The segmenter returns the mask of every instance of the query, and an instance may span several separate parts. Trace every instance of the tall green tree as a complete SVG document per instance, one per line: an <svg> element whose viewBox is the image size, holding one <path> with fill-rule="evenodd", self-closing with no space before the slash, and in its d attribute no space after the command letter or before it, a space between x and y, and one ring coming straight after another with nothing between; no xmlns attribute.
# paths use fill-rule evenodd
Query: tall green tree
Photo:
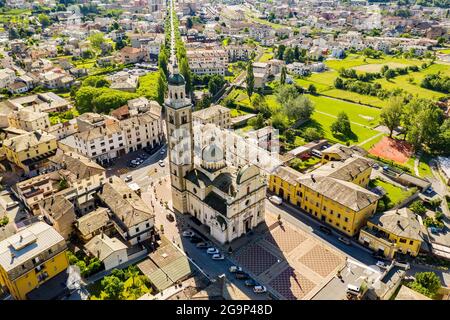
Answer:
<svg viewBox="0 0 450 320"><path fill-rule="evenodd" d="M389 137L392 137L393 132L395 128L396 128L400 125L403 114L403 107L404 101L402 97L397 96L391 97L386 107L383 108L380 115L380 124L386 126L390 131Z"/></svg>
<svg viewBox="0 0 450 320"><path fill-rule="evenodd" d="M309 98L303 95L300 95L293 99L290 99L284 104L283 109L288 118L294 120L294 121L303 120L309 119L314 111L314 107L312 103Z"/></svg>
<svg viewBox="0 0 450 320"><path fill-rule="evenodd" d="M180 72L183 76L185 80L186 85L185 83L186 93L188 95L190 95L192 91L192 77L188 62L186 57L182 57L180 63Z"/></svg>
<svg viewBox="0 0 450 320"><path fill-rule="evenodd" d="M251 100L251 97L254 91L254 75L253 70L252 61L249 61L247 66L246 83L246 88L249 99Z"/></svg>
<svg viewBox="0 0 450 320"><path fill-rule="evenodd" d="M97 50L101 50L101 46L104 42L105 44L105 38L103 33L101 32L96 32L89 36L88 39L90 42L93 48Z"/></svg>
<svg viewBox="0 0 450 320"><path fill-rule="evenodd" d="M208 89L212 96L214 96L221 90L225 83L226 82L223 76L219 75L213 75L208 82Z"/></svg>
<svg viewBox="0 0 450 320"><path fill-rule="evenodd" d="M162 68L159 71L159 75L157 85L157 101L162 105L164 102L165 96L167 89L167 81L166 76Z"/></svg>
<svg viewBox="0 0 450 320"><path fill-rule="evenodd" d="M281 71L280 78L280 84L283 85L286 83L286 75L287 71L285 66L283 66Z"/></svg>
<svg viewBox="0 0 450 320"><path fill-rule="evenodd" d="M167 57L165 48L162 46L161 46L158 58L158 66L164 73L167 79L168 73L168 57Z"/></svg>
<svg viewBox="0 0 450 320"><path fill-rule="evenodd" d="M38 15L38 19L43 29L44 28L45 28L49 26L51 22L49 17L46 14L42 13Z"/></svg>
<svg viewBox="0 0 450 320"><path fill-rule="evenodd" d="M330 128L332 133L335 134L347 135L351 133L351 124L347 114L344 112L340 112L337 116L337 117L336 121L332 123L331 128Z"/></svg>

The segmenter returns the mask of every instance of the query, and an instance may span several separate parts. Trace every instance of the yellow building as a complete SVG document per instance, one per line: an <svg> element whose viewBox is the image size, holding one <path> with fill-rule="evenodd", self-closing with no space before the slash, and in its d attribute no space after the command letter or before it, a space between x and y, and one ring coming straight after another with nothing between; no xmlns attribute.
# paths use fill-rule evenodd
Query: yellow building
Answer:
<svg viewBox="0 0 450 320"><path fill-rule="evenodd" d="M43 222L38 222L27 227L10 237L0 242L0 284L4 290L8 291L12 297L18 300L23 300L27 299L27 295L34 289L40 286L67 269L69 263L66 255L67 247L64 239L57 231L47 224Z"/></svg>
<svg viewBox="0 0 450 320"><path fill-rule="evenodd" d="M406 254L413 256L417 256L419 252L423 240L421 223L418 220L418 216L406 207L401 209L392 210L382 213L378 213L367 222L367 226L360 230L359 242L369 247L380 254L393 259L397 253Z"/></svg>
<svg viewBox="0 0 450 320"><path fill-rule="evenodd" d="M269 190L292 204L300 207L304 211L337 229L351 236L355 235L366 222L376 211L379 196L364 188L369 182L371 170L371 161L361 157L354 157L342 162L329 162L308 174L303 174L288 167L279 167L271 176L269 180Z"/></svg>
<svg viewBox="0 0 450 320"><path fill-rule="evenodd" d="M28 174L29 172L39 168L40 162L56 152L57 146L57 142L55 137L42 131L37 130L37 131L30 132L4 140L3 147L4 152L8 161L22 169Z"/></svg>
<svg viewBox="0 0 450 320"><path fill-rule="evenodd" d="M326 163L329 161L344 161L350 158L355 155L364 156L367 154L367 151L357 146L345 146L341 144L337 143L330 147L322 151L321 150L322 156L322 163Z"/></svg>

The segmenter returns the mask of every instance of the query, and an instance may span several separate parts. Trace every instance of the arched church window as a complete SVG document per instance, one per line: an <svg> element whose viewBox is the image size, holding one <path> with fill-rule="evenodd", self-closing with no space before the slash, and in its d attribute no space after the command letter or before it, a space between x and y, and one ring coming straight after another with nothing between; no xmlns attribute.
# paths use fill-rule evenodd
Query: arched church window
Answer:
<svg viewBox="0 0 450 320"><path fill-rule="evenodd" d="M178 97L177 93L175 93L175 94L175 98L177 101Z"/></svg>

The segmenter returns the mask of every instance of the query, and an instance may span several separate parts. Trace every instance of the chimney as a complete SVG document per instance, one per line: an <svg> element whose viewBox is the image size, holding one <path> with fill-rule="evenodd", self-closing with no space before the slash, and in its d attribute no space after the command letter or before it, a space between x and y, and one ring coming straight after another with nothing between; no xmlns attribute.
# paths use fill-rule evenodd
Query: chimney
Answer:
<svg viewBox="0 0 450 320"><path fill-rule="evenodd" d="M113 178L111 176L109 179L109 183L112 183L113 182Z"/></svg>
<svg viewBox="0 0 450 320"><path fill-rule="evenodd" d="M316 182L315 177L314 179L314 174L311 174L311 178L314 183Z"/></svg>
<svg viewBox="0 0 450 320"><path fill-rule="evenodd" d="M100 259L100 250L97 250L97 258Z"/></svg>
<svg viewBox="0 0 450 320"><path fill-rule="evenodd" d="M129 198L132 198L132 194L130 192L129 194Z"/></svg>
<svg viewBox="0 0 450 320"><path fill-rule="evenodd" d="M127 195L125 193L123 196L123 199L126 199L127 197Z"/></svg>
<svg viewBox="0 0 450 320"><path fill-rule="evenodd" d="M11 252L11 263L14 261L15 257L15 256L14 252Z"/></svg>

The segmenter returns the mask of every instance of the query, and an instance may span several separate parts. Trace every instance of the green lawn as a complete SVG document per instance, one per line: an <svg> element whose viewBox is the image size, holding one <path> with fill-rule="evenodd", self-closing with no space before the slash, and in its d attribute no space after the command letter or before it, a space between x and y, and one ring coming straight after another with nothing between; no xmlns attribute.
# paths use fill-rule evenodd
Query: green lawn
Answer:
<svg viewBox="0 0 450 320"><path fill-rule="evenodd" d="M373 145L377 144L384 136L386 136L387 135L383 134L359 146L368 151L369 150L373 147Z"/></svg>
<svg viewBox="0 0 450 320"><path fill-rule="evenodd" d="M273 59L273 53L264 52L258 61L261 62L266 62L272 59Z"/></svg>
<svg viewBox="0 0 450 320"><path fill-rule="evenodd" d="M369 187L373 188L374 187L378 186L382 187L385 191L386 193L386 197L390 200L390 204L393 206L401 202L407 198L411 195L413 190L406 189L406 190L403 189L387 182L383 181L379 179L377 179L370 182Z"/></svg>
<svg viewBox="0 0 450 320"><path fill-rule="evenodd" d="M360 103L380 108L384 107L386 104L386 100L382 100L377 97L373 96L365 95L345 90L335 89L331 89L333 90L328 90L321 93L327 96L333 97L341 99L345 99L356 103Z"/></svg>
<svg viewBox="0 0 450 320"><path fill-rule="evenodd" d="M322 96L316 96L308 95L309 99L313 102L316 110L337 116L341 111L345 111L348 114L350 121L373 127L377 126L379 121L379 117L380 111L379 109L335 99L330 98Z"/></svg>
<svg viewBox="0 0 450 320"><path fill-rule="evenodd" d="M433 177L433 175L430 167L429 164L428 164L431 159L430 155L424 154L420 157L418 169L420 177Z"/></svg>
<svg viewBox="0 0 450 320"><path fill-rule="evenodd" d="M290 164L291 167L298 171L303 172L309 168L310 168L315 165L321 161L321 158L315 157L310 157L309 159L305 160L298 159L294 159Z"/></svg>

